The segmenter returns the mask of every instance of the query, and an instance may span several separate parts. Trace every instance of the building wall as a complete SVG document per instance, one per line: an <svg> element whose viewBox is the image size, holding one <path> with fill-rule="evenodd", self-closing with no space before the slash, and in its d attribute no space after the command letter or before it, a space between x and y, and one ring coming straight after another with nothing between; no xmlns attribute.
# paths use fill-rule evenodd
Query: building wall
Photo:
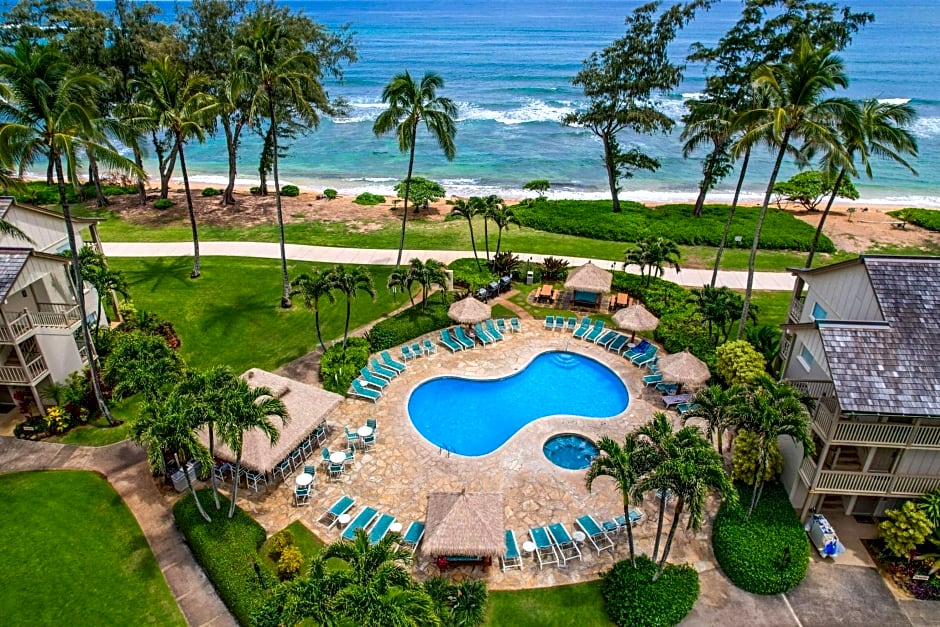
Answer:
<svg viewBox="0 0 940 627"><path fill-rule="evenodd" d="M829 369L818 330L798 330L793 340L793 347L789 361L784 371L784 378L791 380L831 380ZM811 360L804 359L804 348L808 351Z"/></svg>
<svg viewBox="0 0 940 627"><path fill-rule="evenodd" d="M31 239L32 243L6 235L0 236L0 246L7 247L32 248L40 252L57 253L68 249L68 245L64 219L42 212L32 210L12 203L4 218L25 233ZM79 247L82 243L79 225L76 224L75 234Z"/></svg>
<svg viewBox="0 0 940 627"><path fill-rule="evenodd" d="M807 494L807 489L800 478L798 473L803 458L801 446L797 444L790 438L778 438L778 444L784 460L784 469L780 480L790 496L791 504L797 508L802 508Z"/></svg>
<svg viewBox="0 0 940 627"><path fill-rule="evenodd" d="M921 475L940 476L940 451L916 450L908 450L904 453L896 471L900 474Z"/></svg>
<svg viewBox="0 0 940 627"><path fill-rule="evenodd" d="M808 290L800 322L810 322L823 316L813 316L817 303L825 315L825 319L847 321L884 321L864 265L861 264L807 278Z"/></svg>

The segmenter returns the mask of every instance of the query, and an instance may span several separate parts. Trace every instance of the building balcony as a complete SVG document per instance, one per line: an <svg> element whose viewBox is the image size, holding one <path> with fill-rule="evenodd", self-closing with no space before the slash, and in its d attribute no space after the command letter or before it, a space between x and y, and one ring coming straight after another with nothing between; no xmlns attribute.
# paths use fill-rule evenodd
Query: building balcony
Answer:
<svg viewBox="0 0 940 627"><path fill-rule="evenodd" d="M838 421L831 443L840 445L887 446L917 449L940 449L940 427L931 426L873 423L864 423L844 421Z"/></svg>
<svg viewBox="0 0 940 627"><path fill-rule="evenodd" d="M37 311L25 310L14 318L10 320L7 325L0 325L0 342L9 344L20 341L35 330L43 328L60 328L67 329L73 327L81 320L78 304L46 303L39 303Z"/></svg>
<svg viewBox="0 0 940 627"><path fill-rule="evenodd" d="M918 497L932 490L940 487L940 476L902 475L894 475L886 473L839 470L821 470L816 478L816 484L812 491L817 493L890 497ZM810 457L803 459L799 473L804 485L811 486L816 475L816 465Z"/></svg>
<svg viewBox="0 0 940 627"><path fill-rule="evenodd" d="M0 366L0 384L29 385L37 382L49 372L45 361L41 355L32 359L25 368L21 366L8 365Z"/></svg>
<svg viewBox="0 0 940 627"><path fill-rule="evenodd" d="M802 298L791 300L791 303L788 314L788 321L792 323L796 323L800 321L805 304L805 299Z"/></svg>

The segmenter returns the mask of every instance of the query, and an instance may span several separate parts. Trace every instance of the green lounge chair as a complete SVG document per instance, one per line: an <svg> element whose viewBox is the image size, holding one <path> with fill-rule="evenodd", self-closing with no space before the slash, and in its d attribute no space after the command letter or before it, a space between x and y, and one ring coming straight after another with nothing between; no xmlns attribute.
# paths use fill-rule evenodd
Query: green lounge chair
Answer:
<svg viewBox="0 0 940 627"><path fill-rule="evenodd" d="M568 561L575 559L582 561L582 555L577 544L571 537L563 523L553 523L548 528L549 535L551 536L558 550L559 562L559 567L565 567Z"/></svg>
<svg viewBox="0 0 940 627"><path fill-rule="evenodd" d="M425 529L425 525L422 523L417 521L413 521L406 530L399 543L400 548L410 551L413 556L419 544L423 537Z"/></svg>
<svg viewBox="0 0 940 627"><path fill-rule="evenodd" d="M388 386L389 382L388 381L377 376L370 371L366 366L360 369L361 378L365 383L374 387L381 391Z"/></svg>
<svg viewBox="0 0 940 627"><path fill-rule="evenodd" d="M462 344L458 342L453 338L451 336L447 328L440 331L441 342L454 353L460 350L464 350L465 348Z"/></svg>
<svg viewBox="0 0 940 627"><path fill-rule="evenodd" d="M584 339L589 342L595 342L601 335L604 331L605 324L603 320L595 320L593 326L589 332L585 334Z"/></svg>
<svg viewBox="0 0 940 627"><path fill-rule="evenodd" d="M505 552L501 557L502 571L514 568L523 569L523 564L520 552L516 542L515 536L511 530L505 530Z"/></svg>
<svg viewBox="0 0 940 627"><path fill-rule="evenodd" d="M554 316L547 316L544 322L544 328L547 330L553 330L554 326Z"/></svg>
<svg viewBox="0 0 940 627"><path fill-rule="evenodd" d="M627 337L621 334L617 334L617 336L611 343L607 345L608 350L619 354L628 341Z"/></svg>
<svg viewBox="0 0 940 627"><path fill-rule="evenodd" d="M592 320L587 317L581 319L580 323L577 329L574 330L573 335L574 339L582 339L587 332L589 331Z"/></svg>
<svg viewBox="0 0 940 627"><path fill-rule="evenodd" d="M474 323L474 331L478 340L485 346L491 344L495 342L489 335L482 327L480 323Z"/></svg>
<svg viewBox="0 0 940 627"><path fill-rule="evenodd" d="M420 343L413 343L411 346L411 350L414 358L418 358L423 356L424 352L422 347Z"/></svg>
<svg viewBox="0 0 940 627"><path fill-rule="evenodd" d="M372 526L369 532L369 538L370 544L377 544L388 532L390 527L396 520L394 516L387 514L382 514L375 522Z"/></svg>
<svg viewBox="0 0 940 627"><path fill-rule="evenodd" d="M454 328L454 336L457 340L460 343L467 348L473 348L475 344L474 340L468 337L464 331L463 328L458 326Z"/></svg>
<svg viewBox="0 0 940 627"><path fill-rule="evenodd" d="M612 552L614 548L614 543L603 529L591 515L584 515L576 519L576 523L594 547L599 556L602 550L610 549Z"/></svg>
<svg viewBox="0 0 940 627"><path fill-rule="evenodd" d="M391 380L398 376L399 373L384 366L375 358L370 358L370 365L373 373L380 377Z"/></svg>
<svg viewBox="0 0 940 627"><path fill-rule="evenodd" d="M406 368L405 364L397 361L391 357L390 353L386 350L381 352L380 356L383 362L387 367L395 370L399 373L403 372Z"/></svg>
<svg viewBox="0 0 940 627"><path fill-rule="evenodd" d="M424 351L426 355L430 355L436 352L436 347L432 341L428 338L423 338L422 344Z"/></svg>
<svg viewBox="0 0 940 627"><path fill-rule="evenodd" d="M516 317L512 317L510 320L510 327L513 332L521 332L521 325L520 320Z"/></svg>
<svg viewBox="0 0 940 627"><path fill-rule="evenodd" d="M351 541L355 539L355 532L359 529L365 529L377 518L378 514L377 510L369 506L365 506L356 515L345 529L341 535L342 539Z"/></svg>
<svg viewBox="0 0 940 627"><path fill-rule="evenodd" d="M577 317L568 317L566 325L565 330L571 332L577 327L578 322Z"/></svg>
<svg viewBox="0 0 940 627"><path fill-rule="evenodd" d="M497 341L502 341L504 338L500 330L496 328L496 325L492 319L487 319L484 323L487 331L492 338Z"/></svg>
<svg viewBox="0 0 940 627"><path fill-rule="evenodd" d="M506 320L502 318L496 320L496 324L498 329L500 333L504 335L508 332L513 331L507 324Z"/></svg>
<svg viewBox="0 0 940 627"><path fill-rule="evenodd" d="M554 322L553 330L565 330L566 322L565 318L562 316L556 316Z"/></svg>
<svg viewBox="0 0 940 627"><path fill-rule="evenodd" d="M354 379L351 384L353 390L352 394L358 397L367 399L376 402L381 397L381 393L375 390L366 387L364 382L358 379Z"/></svg>
<svg viewBox="0 0 940 627"><path fill-rule="evenodd" d="M606 347L616 339L620 334L614 331L608 331L596 339L594 343L600 346Z"/></svg>
<svg viewBox="0 0 940 627"><path fill-rule="evenodd" d="M555 564L559 564L559 558L554 544L549 536L548 531L545 527L536 527L529 530L529 535L536 547L535 555L541 569L546 565Z"/></svg>
<svg viewBox="0 0 940 627"><path fill-rule="evenodd" d="M337 524L338 518L352 508L355 502L353 498L344 495L333 504L318 520L319 523L324 525L328 528L331 528Z"/></svg>

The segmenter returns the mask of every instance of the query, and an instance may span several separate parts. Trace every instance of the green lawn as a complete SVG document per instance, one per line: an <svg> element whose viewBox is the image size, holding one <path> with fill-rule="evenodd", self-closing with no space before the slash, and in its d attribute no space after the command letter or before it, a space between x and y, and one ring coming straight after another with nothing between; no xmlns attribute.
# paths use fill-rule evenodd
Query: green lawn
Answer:
<svg viewBox="0 0 940 627"><path fill-rule="evenodd" d="M316 344L313 312L306 309L300 299L289 311L279 308L281 288L278 260L219 257L204 257L202 261L202 277L196 280L188 279L191 257L173 258L115 258L108 261L112 267L123 272L135 304L140 309L151 311L173 323L181 339L181 353L190 366L205 367L217 364L230 365L237 373L252 367L274 369L314 349ZM371 267L376 286L377 302L362 293L352 302L351 330L385 315L406 302L400 297L395 301L385 286L391 267ZM321 327L326 340L342 337L345 314L345 299L339 294L335 305L324 299L321 303ZM312 264L291 261L289 268L291 277L310 268Z"/></svg>
<svg viewBox="0 0 940 627"><path fill-rule="evenodd" d="M113 417L123 422L115 427L109 426L103 417L91 422L87 425L74 428L60 436L51 436L47 441L86 446L104 446L128 439L132 421L136 418L142 401L139 395L120 401L110 408Z"/></svg>
<svg viewBox="0 0 940 627"><path fill-rule="evenodd" d="M94 473L78 471L51 471L0 475L0 543L3 547L3 557L0 561L0 622L7 627L43 625L97 626L106 625L185 625L157 563L135 519L121 499L106 481Z"/></svg>
<svg viewBox="0 0 940 627"><path fill-rule="evenodd" d="M600 589L600 581L579 584L535 589L512 591L490 591L485 624L495 626L509 625L516 627L609 627L613 624L609 619L604 608L604 601Z"/></svg>

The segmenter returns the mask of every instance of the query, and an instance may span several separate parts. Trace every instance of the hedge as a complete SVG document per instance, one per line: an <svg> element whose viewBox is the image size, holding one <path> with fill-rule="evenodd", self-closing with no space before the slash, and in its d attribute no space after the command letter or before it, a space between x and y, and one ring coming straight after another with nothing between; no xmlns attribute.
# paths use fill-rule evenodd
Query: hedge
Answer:
<svg viewBox="0 0 940 627"><path fill-rule="evenodd" d="M438 302L429 302L426 309L423 305L409 308L391 317L377 323L368 333L366 338L373 353L399 345L436 330L444 328L454 324L447 314L448 307Z"/></svg>
<svg viewBox="0 0 940 627"><path fill-rule="evenodd" d="M177 525L191 548L193 554L218 592L221 598L240 624L249 625L249 616L262 599L264 589L275 584L278 580L262 564L258 552L267 537L264 528L238 507L232 519L227 518L229 501L221 494L222 510L215 510L211 489L198 490L200 500L212 518L211 523L205 521L198 512L190 493L174 505L173 512Z"/></svg>
<svg viewBox="0 0 940 627"><path fill-rule="evenodd" d="M917 208L907 208L889 212L888 215L932 231L940 231L940 210L933 210Z"/></svg>
<svg viewBox="0 0 940 627"><path fill-rule="evenodd" d="M280 192L281 196L288 197L297 197L300 193L300 189L295 185L288 184L281 187Z"/></svg>
<svg viewBox="0 0 940 627"><path fill-rule="evenodd" d="M700 592L699 575L691 566L667 564L661 577L655 583L651 580L658 566L645 555L636 556L636 569L633 568L629 560L620 561L609 571L603 574L601 587L606 609L612 621L618 626L651 627L670 627L681 622L691 610Z"/></svg>
<svg viewBox="0 0 940 627"><path fill-rule="evenodd" d="M692 218L693 205L677 204L648 207L636 202L624 202L622 213L612 213L611 201L563 200L552 200L515 206L515 214L521 225L544 231L612 241L633 242L667 233L677 244L715 246L720 244L729 207L725 205L706 205L700 218ZM760 248L768 250L809 250L814 234L814 228L781 209L769 208L760 239ZM738 207L729 237L741 236L749 246L756 226L759 209L754 207ZM835 248L831 240L823 235L818 246L818 252L834 252Z"/></svg>
<svg viewBox="0 0 940 627"><path fill-rule="evenodd" d="M339 342L328 348L320 358L320 377L326 390L345 395L351 384L352 380L360 376L360 369L367 365L370 352L369 343L363 338L353 337L347 339L345 357L343 353L343 344Z"/></svg>
<svg viewBox="0 0 940 627"><path fill-rule="evenodd" d="M805 577L809 562L810 546L806 533L788 498L786 491L779 482L765 484L761 499L749 520L745 520L746 508L751 498L751 487L737 483L741 505L722 504L715 518L712 535L712 545L716 559L723 571L737 587L755 594L776 594L785 592L797 586Z"/></svg>
<svg viewBox="0 0 940 627"><path fill-rule="evenodd" d="M32 181L25 183L25 189L21 192L13 194L16 200L20 202L37 205L59 205L59 192L57 184L49 185L41 181ZM84 183L79 190L67 183L66 188L66 198L71 205L95 198L95 189L93 183ZM138 193L136 186L125 186L109 184L102 184L102 191L106 197Z"/></svg>
<svg viewBox="0 0 940 627"><path fill-rule="evenodd" d="M498 280L497 276L489 270L486 262L485 257L481 256L479 260L479 269L475 258L466 258L458 259L448 264L448 269L452 270L454 274L454 281L455 285L467 288L474 291L483 287L494 281Z"/></svg>
<svg viewBox="0 0 940 627"><path fill-rule="evenodd" d="M153 206L156 209L168 209L174 206L173 201L168 198L161 198L154 201Z"/></svg>

